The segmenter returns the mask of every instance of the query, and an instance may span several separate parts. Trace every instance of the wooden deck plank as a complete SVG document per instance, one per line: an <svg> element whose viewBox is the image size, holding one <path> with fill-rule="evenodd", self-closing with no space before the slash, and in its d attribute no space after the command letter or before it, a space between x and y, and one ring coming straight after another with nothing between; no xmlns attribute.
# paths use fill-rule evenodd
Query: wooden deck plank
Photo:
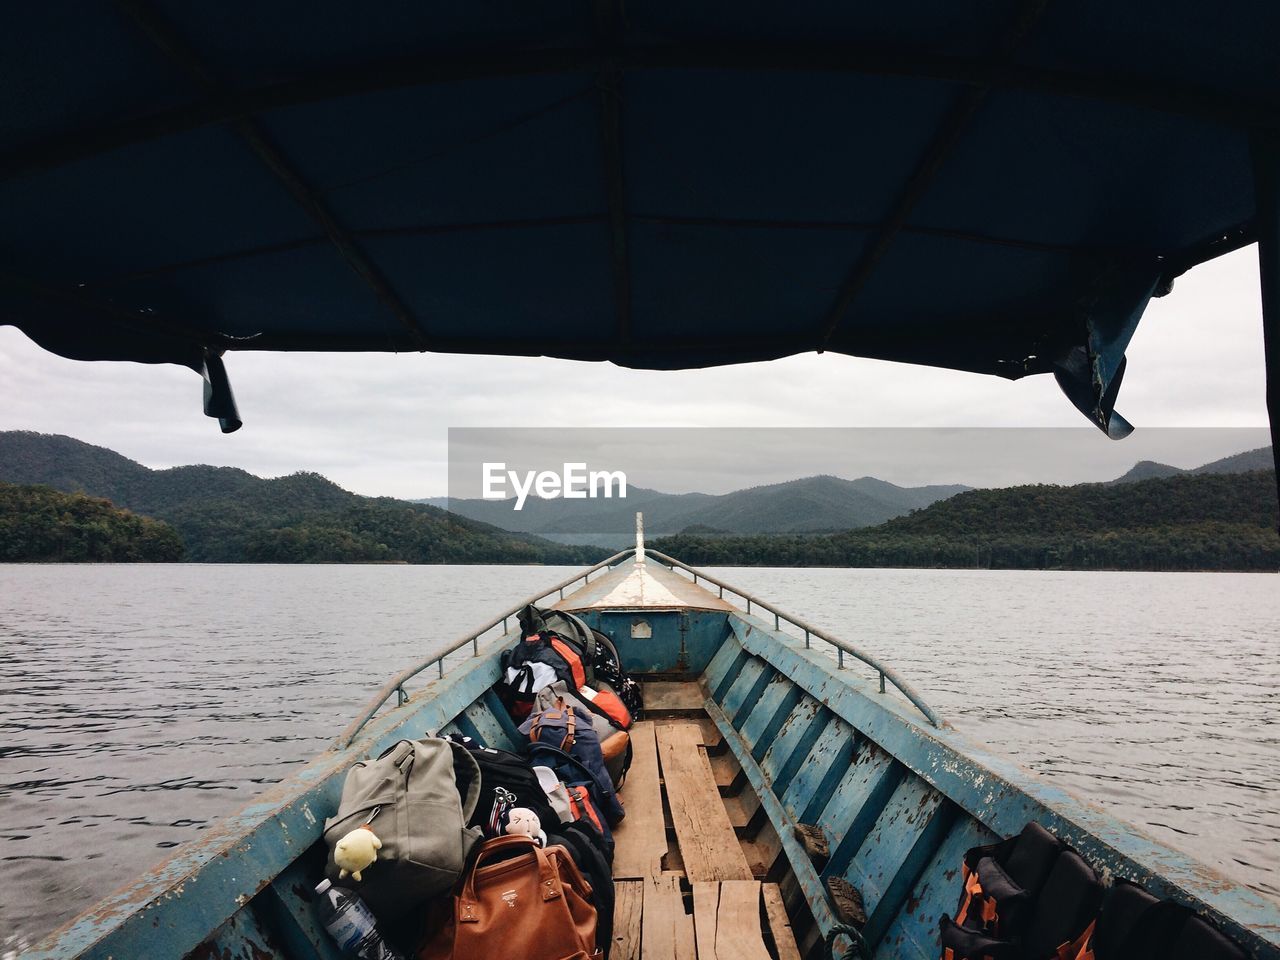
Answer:
<svg viewBox="0 0 1280 960"><path fill-rule="evenodd" d="M644 681L643 686L644 707L647 713L703 711L705 695L697 682L652 681Z"/></svg>
<svg viewBox="0 0 1280 960"><path fill-rule="evenodd" d="M615 894L613 942L610 952L610 960L642 960L642 922L644 883L638 880L615 881Z"/></svg>
<svg viewBox="0 0 1280 960"><path fill-rule="evenodd" d="M779 960L802 960L778 884L766 883L762 885L762 896L768 921Z"/></svg>
<svg viewBox="0 0 1280 960"><path fill-rule="evenodd" d="M716 882L701 882L693 884L694 919L696 946L699 960L715 960L716 956L715 950L717 917L719 904L720 884Z"/></svg>
<svg viewBox="0 0 1280 960"><path fill-rule="evenodd" d="M752 880L753 876L720 797L715 778L705 752L700 748L701 734L695 723L661 725L656 731L662 772L686 875L691 883L719 880Z"/></svg>
<svg viewBox="0 0 1280 960"><path fill-rule="evenodd" d="M721 882L716 928L715 951L716 960L771 960L763 939L760 916L761 884L757 881L736 880Z"/></svg>
<svg viewBox="0 0 1280 960"><path fill-rule="evenodd" d="M718 788L722 794L738 792L746 781L742 774L741 765L731 751L727 751L718 756L709 757Z"/></svg>
<svg viewBox="0 0 1280 960"><path fill-rule="evenodd" d="M666 873L644 880L641 960L696 960L696 951L693 918L686 913L679 883L679 874Z"/></svg>
<svg viewBox="0 0 1280 960"><path fill-rule="evenodd" d="M642 879L660 874L662 857L667 851L667 845L654 725L650 720L635 723L630 732L633 755L632 763L620 794L626 809L626 817L613 831L615 846L613 873L614 879Z"/></svg>

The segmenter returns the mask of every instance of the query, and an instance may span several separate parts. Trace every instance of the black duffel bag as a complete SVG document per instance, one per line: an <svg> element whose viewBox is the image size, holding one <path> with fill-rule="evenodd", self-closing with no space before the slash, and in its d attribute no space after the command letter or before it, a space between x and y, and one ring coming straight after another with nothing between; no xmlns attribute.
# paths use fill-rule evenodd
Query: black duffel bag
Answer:
<svg viewBox="0 0 1280 960"><path fill-rule="evenodd" d="M607 958L612 941L615 894L611 870L612 852L596 830L582 820L558 825L554 833L546 827L548 845L560 844L568 850L579 870L592 887L592 900L597 912L597 944Z"/></svg>
<svg viewBox="0 0 1280 960"><path fill-rule="evenodd" d="M487 838L503 836L507 820L507 816L512 808L523 807L533 810L541 822L544 831L554 828L561 821L553 809L528 759L507 751L483 746L470 737L449 736L452 741L468 748L480 771L480 785L478 799L467 826L480 827Z"/></svg>

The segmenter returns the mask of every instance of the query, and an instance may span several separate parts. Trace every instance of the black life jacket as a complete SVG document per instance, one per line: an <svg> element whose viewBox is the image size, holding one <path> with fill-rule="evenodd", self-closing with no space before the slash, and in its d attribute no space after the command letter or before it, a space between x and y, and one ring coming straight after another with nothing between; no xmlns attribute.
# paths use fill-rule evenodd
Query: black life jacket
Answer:
<svg viewBox="0 0 1280 960"><path fill-rule="evenodd" d="M1032 915L1032 906L1064 846L1058 838L1033 821L1028 823L1020 834L997 843L973 848L964 854L962 866L963 892L954 920L956 924L996 938L1013 941L1020 940Z"/></svg>
<svg viewBox="0 0 1280 960"><path fill-rule="evenodd" d="M1076 960L1092 936L1103 887L1090 866L1079 855L1038 824L1031 822L1015 837L967 851L963 859L964 886L955 920L944 916L939 934L945 960L1001 960L1005 957L1016 957L1020 960Z"/></svg>

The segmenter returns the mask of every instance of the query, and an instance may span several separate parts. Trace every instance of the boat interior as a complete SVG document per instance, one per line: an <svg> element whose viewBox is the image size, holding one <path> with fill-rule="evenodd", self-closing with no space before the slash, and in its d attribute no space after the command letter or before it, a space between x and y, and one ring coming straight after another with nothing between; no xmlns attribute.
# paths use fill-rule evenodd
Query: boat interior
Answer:
<svg viewBox="0 0 1280 960"><path fill-rule="evenodd" d="M646 563L621 554L542 595L613 638L628 671L643 683L646 713L632 729L634 760L621 791L627 814L616 832L613 960L664 958L820 958L834 942L837 956L937 960L940 917L956 910L965 851L1013 835L1035 820L1081 854L1108 885L1121 877L1193 909L1257 960L1280 960L1280 911L1274 903L1021 770L950 728L893 670L844 642L673 559L649 551ZM310 898L324 859L321 825L336 810L345 771L353 761L378 754L399 739L435 732L461 733L502 749L519 750L523 739L493 690L502 650L515 641L515 608L474 632L393 679L327 752L151 873L100 904L31 952L31 958L153 956L158 931L174 957L260 960L265 956L338 960L338 952L314 916Z"/></svg>
<svg viewBox="0 0 1280 960"><path fill-rule="evenodd" d="M647 957L799 960L820 938L768 816L719 729L703 709L705 690L695 682L647 681L644 685L647 718L632 727L633 761L620 794L627 808L627 817L614 831L615 914L611 958L635 960ZM490 739L501 739L501 734L490 728ZM459 733L474 725L462 723Z"/></svg>

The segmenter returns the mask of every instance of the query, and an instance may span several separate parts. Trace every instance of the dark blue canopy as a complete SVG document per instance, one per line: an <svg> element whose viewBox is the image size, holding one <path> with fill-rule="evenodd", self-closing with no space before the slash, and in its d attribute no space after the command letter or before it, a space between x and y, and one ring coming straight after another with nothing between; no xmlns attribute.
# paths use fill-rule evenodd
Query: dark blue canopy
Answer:
<svg viewBox="0 0 1280 960"><path fill-rule="evenodd" d="M669 369L746 361L819 349L1014 377L1052 370L1076 405L1115 436L1127 428L1111 411L1128 339L1147 302L1192 265L1258 238L1255 156L1266 156L1280 122L1280 3L1205 4L1202 0L900 0L896 3L619 1L189 3L125 0L14 5L0 40L0 318L65 357L184 363L209 377L211 412L237 424L219 358L225 350L411 350L557 356Z"/></svg>

